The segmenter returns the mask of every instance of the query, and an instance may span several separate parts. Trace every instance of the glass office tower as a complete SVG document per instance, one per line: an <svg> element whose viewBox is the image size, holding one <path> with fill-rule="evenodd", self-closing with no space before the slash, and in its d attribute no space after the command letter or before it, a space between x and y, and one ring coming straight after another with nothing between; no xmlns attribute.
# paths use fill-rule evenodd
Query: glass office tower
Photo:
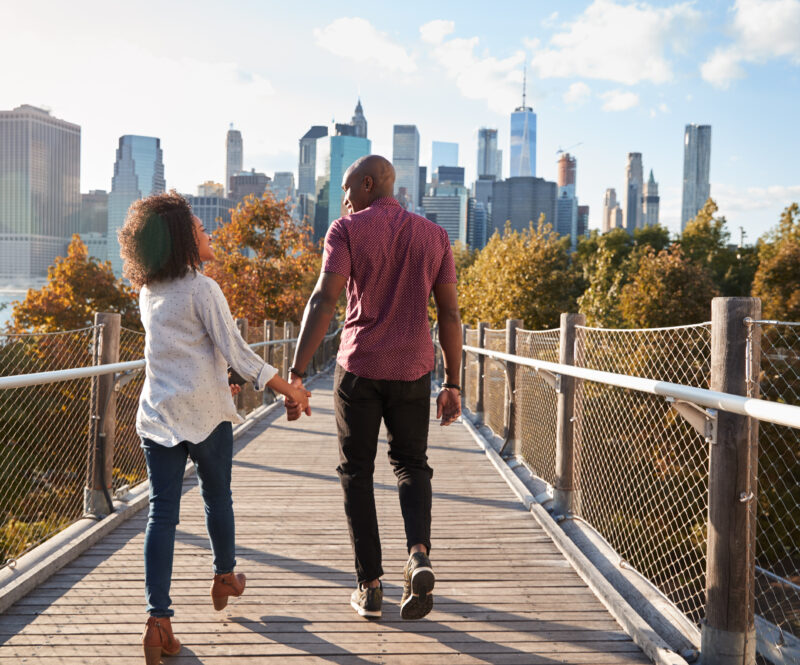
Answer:
<svg viewBox="0 0 800 665"><path fill-rule="evenodd" d="M419 152L420 142L419 131L415 125L395 125L393 133L393 156L392 160L396 171L395 190L395 197L407 209L415 212L419 198Z"/></svg>
<svg viewBox="0 0 800 665"><path fill-rule="evenodd" d="M348 212L342 209L343 190L341 186L344 174L351 164L359 158L371 154L371 141L365 137L339 135L330 137L330 169L328 211L328 227L335 220Z"/></svg>
<svg viewBox="0 0 800 665"><path fill-rule="evenodd" d="M163 155L158 138L132 135L125 135L120 138L115 161L111 192L109 196L108 241L108 258L117 276L122 275L122 260L120 256L117 232L122 226L130 206L136 200L155 194L163 193L166 189L163 160Z"/></svg>
<svg viewBox="0 0 800 665"><path fill-rule="evenodd" d="M536 173L536 115L531 107L520 106L511 115L510 156L510 177L535 177Z"/></svg>

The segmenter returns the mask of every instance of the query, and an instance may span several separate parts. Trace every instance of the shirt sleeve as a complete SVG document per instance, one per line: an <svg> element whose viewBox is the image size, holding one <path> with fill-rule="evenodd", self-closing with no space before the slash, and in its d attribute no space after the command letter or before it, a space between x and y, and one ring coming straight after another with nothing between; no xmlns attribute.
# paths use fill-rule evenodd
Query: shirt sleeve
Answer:
<svg viewBox="0 0 800 665"><path fill-rule="evenodd" d="M351 271L351 260L349 243L346 232L340 220L336 220L331 226L328 231L325 238L322 266L322 272L336 273L344 277L349 278Z"/></svg>
<svg viewBox="0 0 800 665"><path fill-rule="evenodd" d="M268 364L253 351L241 336L230 311L228 304L218 284L210 278L200 280L201 285L196 296L198 300L198 314L214 344L222 354L228 364L244 378L252 382L257 391L263 390L266 385L278 372L276 368Z"/></svg>
<svg viewBox="0 0 800 665"><path fill-rule="evenodd" d="M453 253L448 239L445 233L444 240L444 250L438 274L435 281L435 284L442 284L457 283L457 278L455 269Z"/></svg>

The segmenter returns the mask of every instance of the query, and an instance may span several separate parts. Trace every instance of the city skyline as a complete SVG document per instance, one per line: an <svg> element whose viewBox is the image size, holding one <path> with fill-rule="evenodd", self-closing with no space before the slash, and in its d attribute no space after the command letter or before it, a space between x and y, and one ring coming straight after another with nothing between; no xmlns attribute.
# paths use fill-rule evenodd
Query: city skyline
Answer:
<svg viewBox="0 0 800 665"><path fill-rule="evenodd" d="M537 115L537 175L555 181L558 149L570 149L582 166L577 196L592 209L590 228L599 228L604 189L613 186L621 193L620 168L628 152L640 152L658 175L662 221L673 233L680 230L683 136L686 124L708 124L714 128L710 189L732 231L744 225L749 243L775 225L783 208L800 196L795 156L800 148L793 115L798 102L800 50L796 27L800 2L713 0L707 3L594 1L565 3L558 7L495 5L491 14L446 2L391 18L380 6L344 16L333 6L313 2L304 13L285 5L263 10L236 2L210 26L189 18L197 10L180 1L165 7L146 1L121 31L116 16L91 1L77 15L58 3L36 1L0 11L0 57L19 64L7 72L0 96L0 109L27 104L50 106L54 115L82 126L81 192L109 188L116 144L122 134L158 136L162 141L168 187L190 193L204 180L224 181L224 133L232 121L245 137L245 166L262 172L297 171L297 141L310 126L349 121L358 95L368 110L373 151L390 157L394 124L417 124L423 147L435 140L458 142L468 183L475 181L477 132L482 126L499 128L498 147L504 154L504 175L509 173L509 114L519 105L524 61L528 61L528 103ZM217 94L200 105L188 103L173 81L194 89L213 80ZM177 55L169 45L177 40L198 46ZM113 51L114 62L99 55ZM294 67L280 65L289 56Z"/></svg>

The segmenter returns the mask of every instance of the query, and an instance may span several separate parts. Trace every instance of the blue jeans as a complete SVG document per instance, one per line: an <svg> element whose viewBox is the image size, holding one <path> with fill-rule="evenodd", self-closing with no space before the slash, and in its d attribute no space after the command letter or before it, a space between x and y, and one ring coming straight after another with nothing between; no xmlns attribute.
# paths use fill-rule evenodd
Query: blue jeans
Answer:
<svg viewBox="0 0 800 665"><path fill-rule="evenodd" d="M145 590L148 611L151 616L172 617L170 590L176 527L178 523L184 471L188 455L194 462L205 507L205 520L213 555L214 573L221 574L231 572L235 567L235 532L231 490L232 451L233 441L231 422L221 422L204 442L196 444L184 441L173 447L166 447L147 439L142 440L150 484L150 507L144 542Z"/></svg>

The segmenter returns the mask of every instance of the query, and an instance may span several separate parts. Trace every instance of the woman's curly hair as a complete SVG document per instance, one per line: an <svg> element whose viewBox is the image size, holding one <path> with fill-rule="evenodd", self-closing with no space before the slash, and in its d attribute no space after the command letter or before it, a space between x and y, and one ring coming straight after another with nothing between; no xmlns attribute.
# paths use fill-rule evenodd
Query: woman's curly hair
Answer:
<svg viewBox="0 0 800 665"><path fill-rule="evenodd" d="M138 200L131 205L123 226L118 232L121 256L123 260L123 275L137 288L150 283L183 277L191 270L196 270L201 265L194 228L193 212L190 205L184 197L173 191Z"/></svg>

